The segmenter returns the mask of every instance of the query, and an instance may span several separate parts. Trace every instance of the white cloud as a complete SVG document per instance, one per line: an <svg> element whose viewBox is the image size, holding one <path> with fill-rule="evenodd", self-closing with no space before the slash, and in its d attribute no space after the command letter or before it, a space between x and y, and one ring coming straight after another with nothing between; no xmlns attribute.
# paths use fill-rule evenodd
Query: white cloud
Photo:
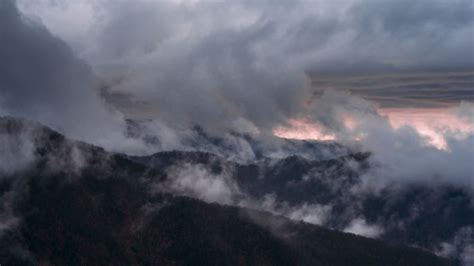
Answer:
<svg viewBox="0 0 474 266"><path fill-rule="evenodd" d="M168 191L179 195L183 195L203 200L207 202L214 202L222 204L232 204L241 193L238 187L227 173L215 174L211 173L206 168L187 164L175 166L175 167L167 171L167 179L164 184L158 183L155 188L159 191Z"/></svg>
<svg viewBox="0 0 474 266"><path fill-rule="evenodd" d="M351 222L343 231L346 232L355 234L365 236L365 237L376 238L379 236L383 233L383 229L380 227L376 225L372 224L368 224L364 219L360 218L357 218L352 221Z"/></svg>

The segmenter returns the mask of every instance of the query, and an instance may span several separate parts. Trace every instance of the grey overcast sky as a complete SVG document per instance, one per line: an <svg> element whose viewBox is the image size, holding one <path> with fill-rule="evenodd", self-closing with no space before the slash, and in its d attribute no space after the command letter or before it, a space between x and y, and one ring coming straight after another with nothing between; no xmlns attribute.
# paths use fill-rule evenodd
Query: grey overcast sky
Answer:
<svg viewBox="0 0 474 266"><path fill-rule="evenodd" d="M234 0L230 1L92 0L17 0L18 11L13 0L2 2L1 28L5 41L1 48L4 58L0 64L11 72L24 77L18 89L10 85L3 88L4 109L13 110L23 105L21 112L53 116L66 105L74 118L83 117L83 105L94 111L86 112L94 120L110 121L108 111L100 102L105 99L124 110L147 109L169 123L186 125L193 123L219 128L244 121L261 128L272 128L308 111L304 104L324 90L347 90L389 107L435 107L473 99L474 41L474 2L470 0L381 1L377 0L319 1L304 1ZM48 69L58 70L56 75L40 73ZM30 84L43 84L42 89L31 89ZM39 71L34 71L35 66L41 66ZM19 59L12 59L15 52ZM62 90L66 83L69 90Z"/></svg>
<svg viewBox="0 0 474 266"><path fill-rule="evenodd" d="M107 81L114 80L109 86L115 91L162 106L168 110L185 99L201 99L205 107L217 97L229 108L252 113L251 107L257 102L268 112L285 115L292 112L293 105L309 92L301 88L305 78L317 79L312 85L317 92L328 88L347 89L388 106L417 106L417 98L420 106L441 106L440 101L473 100L474 40L474 0L441 0L399 1L377 0L295 1L243 0L231 1L191 0L172 1L146 0L131 1L117 0L18 0L18 5L28 18L42 23L55 35L64 40ZM375 74L364 86L359 79L341 83L340 76ZM383 73L421 73L407 82L406 76L384 78ZM196 106L197 116L213 115L203 108ZM334 76L333 81L320 81L320 77ZM233 105L236 101L245 108ZM434 71L439 75L425 75ZM278 98L276 103L269 98Z"/></svg>
<svg viewBox="0 0 474 266"><path fill-rule="evenodd" d="M270 146L281 148L274 129L283 128L301 134L306 133L297 126L319 125L309 130L317 133L334 135L334 139L345 145L355 145L373 153L374 165L381 165L380 172L374 175L398 180L437 177L443 181L472 186L472 161L474 157L473 90L474 56L473 52L474 4L472 0L409 0L298 1L236 0L223 1L99 0L2 0L0 6L0 114L27 117L53 127L71 137L87 141L111 150L136 154L151 153L160 150L187 149L185 139L194 133L190 130L197 124L211 135L225 136L233 151L245 150L246 155L252 155L251 145L243 138L228 132L253 134ZM137 109L147 109L152 120L142 121L141 134L129 134L128 116L113 106L137 113ZM440 107L455 105L452 109L420 110L405 109L391 118L378 106L385 107ZM167 145L155 146L146 141L149 134Z"/></svg>

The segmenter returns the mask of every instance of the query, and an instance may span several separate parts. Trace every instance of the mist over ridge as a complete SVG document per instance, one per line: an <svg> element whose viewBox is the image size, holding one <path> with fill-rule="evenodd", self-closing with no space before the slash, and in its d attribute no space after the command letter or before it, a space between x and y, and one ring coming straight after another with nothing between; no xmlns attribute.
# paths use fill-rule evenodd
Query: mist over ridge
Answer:
<svg viewBox="0 0 474 266"><path fill-rule="evenodd" d="M136 200L142 220L119 220L131 228L138 228L170 201L187 206L197 205L211 213L231 213L219 222L249 209L288 219L290 224L302 222L400 244L416 246L466 265L474 262L474 222L469 215L473 213L474 195L474 4L471 0L373 1L369 0L325 1L239 1L77 0L2 0L0 5L0 200L0 256L4 255L2 232L24 246L23 223L28 224L28 214L20 207L34 189L46 203L48 182L84 189L100 218L104 205L91 184L112 183L111 188ZM273 235L283 237L277 220L251 212L242 222L260 226ZM134 213L128 204L119 201L117 207ZM78 192L70 202L82 202L82 194ZM112 195L107 186L99 186L103 194ZM47 181L34 181L35 171ZM67 194L59 188L55 192L59 198Z"/></svg>

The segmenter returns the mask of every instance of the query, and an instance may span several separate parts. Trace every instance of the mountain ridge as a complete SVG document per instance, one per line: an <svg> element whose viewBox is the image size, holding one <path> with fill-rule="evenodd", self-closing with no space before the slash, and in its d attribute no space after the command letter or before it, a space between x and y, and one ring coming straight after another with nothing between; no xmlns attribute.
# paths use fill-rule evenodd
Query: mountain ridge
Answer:
<svg viewBox="0 0 474 266"><path fill-rule="evenodd" d="M112 154L88 144L75 142L50 129L36 128L35 133L37 160L28 169L5 176L1 181L2 217L10 215L17 221L0 233L0 262L7 264L40 265L114 264L119 265L136 264L147 265L159 263L166 265L194 265L199 264L250 265L255 264L266 265L315 265L346 265L352 262L368 265L418 265L427 261L432 265L448 265L450 262L418 249L384 243L380 241L330 230L314 225L294 221L256 210L204 202L199 200L160 192L150 192L149 183L142 181L150 177L147 168L120 155ZM86 154L79 169L70 166L75 160L62 155L74 153L74 148ZM15 121L0 120L0 126L19 128ZM13 133L9 130L0 130L0 134ZM54 165L59 160L67 163Z"/></svg>

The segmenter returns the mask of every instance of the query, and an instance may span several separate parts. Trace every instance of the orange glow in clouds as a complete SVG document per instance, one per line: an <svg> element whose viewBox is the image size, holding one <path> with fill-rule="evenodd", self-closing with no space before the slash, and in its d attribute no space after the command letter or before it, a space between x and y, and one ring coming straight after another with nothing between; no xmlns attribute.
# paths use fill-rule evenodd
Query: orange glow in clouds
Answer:
<svg viewBox="0 0 474 266"><path fill-rule="evenodd" d="M329 134L325 133L323 128L320 124L310 123L304 120L292 119L289 122L290 127L280 127L276 128L273 132L275 136L288 139L308 140L329 141L337 139L334 134Z"/></svg>
<svg viewBox="0 0 474 266"><path fill-rule="evenodd" d="M465 136L474 132L474 124L463 120L457 116L452 108L436 108L428 109L406 108L382 108L377 110L380 115L387 118L391 126L395 129L397 129L403 126L408 126L413 128L422 136L428 139L429 144L439 149L447 149L447 144L444 136L448 132L455 136ZM336 140L335 134L327 133L321 125L308 122L304 120L293 119L289 121L290 127L279 127L274 130L275 135L282 138L306 140L316 140L321 141ZM348 116L344 118L344 123L348 129L353 129L357 126L357 122L352 117Z"/></svg>
<svg viewBox="0 0 474 266"><path fill-rule="evenodd" d="M385 109L379 109L378 111L380 115L387 117L392 127L397 128L404 126L409 126L414 128L419 134L428 138L430 144L431 144L439 149L447 149L447 144L444 135L448 132L458 135L466 135L474 132L474 124L464 121L455 114L452 108L417 109L411 108L389 108Z"/></svg>

